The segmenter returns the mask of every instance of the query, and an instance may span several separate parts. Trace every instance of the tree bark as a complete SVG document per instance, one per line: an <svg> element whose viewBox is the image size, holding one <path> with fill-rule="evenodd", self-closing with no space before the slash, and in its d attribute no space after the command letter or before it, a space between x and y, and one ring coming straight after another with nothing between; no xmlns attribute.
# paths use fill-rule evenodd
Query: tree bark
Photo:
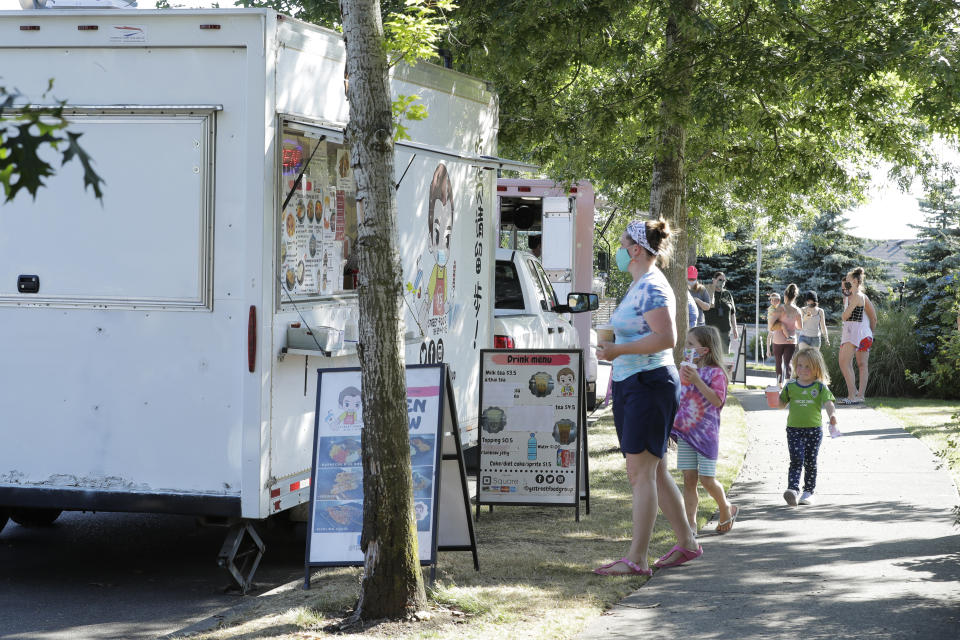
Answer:
<svg viewBox="0 0 960 640"><path fill-rule="evenodd" d="M663 77L664 85L660 106L658 131L651 186L650 210L653 218L661 217L668 221L673 230L673 258L666 269L666 274L676 295L677 342L674 349L675 361L680 361L688 326L687 309L686 263L689 245L685 190L685 161L686 125L688 121L692 81L692 62L684 51L688 41L690 20L698 10L698 0L671 0L665 36Z"/></svg>
<svg viewBox="0 0 960 640"><path fill-rule="evenodd" d="M416 522L414 517L401 318L401 269L397 245L393 126L387 62L378 0L341 0L340 5L346 51L346 78L349 121L346 132L351 151L351 162L357 184L359 291L359 357L361 364L363 418L362 447L364 510L361 544L365 561L356 619L400 618L425 607L426 599L418 554Z"/></svg>

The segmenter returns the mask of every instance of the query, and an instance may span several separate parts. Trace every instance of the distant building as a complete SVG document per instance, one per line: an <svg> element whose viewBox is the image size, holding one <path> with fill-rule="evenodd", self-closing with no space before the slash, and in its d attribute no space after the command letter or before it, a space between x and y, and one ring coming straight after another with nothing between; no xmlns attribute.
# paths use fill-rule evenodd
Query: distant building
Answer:
<svg viewBox="0 0 960 640"><path fill-rule="evenodd" d="M887 268L893 280L902 280L905 276L904 266L910 259L908 252L909 248L919 243L917 239L902 239L900 240L868 240L864 252L868 256L887 263Z"/></svg>

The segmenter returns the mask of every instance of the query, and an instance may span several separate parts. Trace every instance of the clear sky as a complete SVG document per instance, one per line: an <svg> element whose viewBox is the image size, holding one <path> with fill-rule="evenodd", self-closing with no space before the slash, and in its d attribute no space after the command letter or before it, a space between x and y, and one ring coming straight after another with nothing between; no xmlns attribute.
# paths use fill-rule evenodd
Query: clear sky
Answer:
<svg viewBox="0 0 960 640"><path fill-rule="evenodd" d="M874 183L870 192L870 201L845 213L849 221L848 232L856 236L873 239L904 239L916 237L916 231L907 225L912 224L923 225L924 218L919 209L917 198L922 194L917 180L911 193L902 193L897 186L879 178Z"/></svg>
<svg viewBox="0 0 960 640"><path fill-rule="evenodd" d="M896 186L886 182L881 171L878 176L872 189L870 201L846 214L850 222L848 232L861 237L875 239L895 239L914 238L916 233L908 224L923 224L924 220L917 203L917 197L921 194L918 181L911 193L902 193ZM190 7L210 6L214 0L171 0L171 5ZM20 10L19 0L0 0L0 10ZM155 0L138 0L138 8L145 9L155 7ZM229 7L233 5L233 0L220 0L220 6Z"/></svg>

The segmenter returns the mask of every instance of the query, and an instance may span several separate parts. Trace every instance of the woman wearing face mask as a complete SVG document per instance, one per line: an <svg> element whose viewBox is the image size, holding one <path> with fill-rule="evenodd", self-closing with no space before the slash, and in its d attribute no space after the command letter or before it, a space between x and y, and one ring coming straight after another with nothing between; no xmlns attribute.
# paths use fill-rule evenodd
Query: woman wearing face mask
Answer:
<svg viewBox="0 0 960 640"><path fill-rule="evenodd" d="M839 400L839 404L855 405L863 403L869 374L868 367L869 353L873 343L873 332L878 321L874 307L863 291L865 272L860 266L848 273L843 282L842 291L846 299L845 307L842 313L842 333L838 359L840 368L847 386L848 397ZM859 385L855 384L853 365L854 356L859 370Z"/></svg>
<svg viewBox="0 0 960 640"><path fill-rule="evenodd" d="M825 313L818 305L818 298L816 292L811 290L804 294L804 307L802 311L802 325L799 337L800 344L819 349L822 341L829 345L829 336L825 324Z"/></svg>
<svg viewBox="0 0 960 640"><path fill-rule="evenodd" d="M659 505L674 531L678 544L653 565L662 568L676 566L703 555L687 520L680 491L668 470L664 459L669 435L678 407L680 384L672 350L677 338L675 320L675 297L667 279L656 263L666 264L670 251L670 226L661 219L653 221L632 221L622 236L616 259L618 269L631 273L632 285L611 317L617 342L600 342L597 349L598 358L612 362L614 422L632 490L632 542L625 556L593 570L600 575L651 575L647 555Z"/></svg>

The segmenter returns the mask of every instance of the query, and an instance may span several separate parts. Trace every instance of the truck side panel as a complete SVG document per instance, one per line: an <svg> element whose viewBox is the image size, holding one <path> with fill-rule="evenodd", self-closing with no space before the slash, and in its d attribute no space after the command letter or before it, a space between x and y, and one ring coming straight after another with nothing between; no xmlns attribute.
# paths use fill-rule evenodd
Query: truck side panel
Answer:
<svg viewBox="0 0 960 640"><path fill-rule="evenodd" d="M40 295L59 299L38 305L23 297L0 304L0 322L9 336L0 347L4 447L0 448L0 486L236 497L240 494L247 328L245 245L249 213L240 183L247 170L245 156L246 48L112 48L89 37L85 45L0 48L4 82L38 101L48 78L56 78L55 93L75 105L129 105L154 108L160 116L125 115L115 122L106 117L86 131L96 168L106 182L103 207L83 188L72 164L52 179L34 203L26 193L2 208L3 242L34 247L0 252L4 287L26 270L41 277ZM182 110L162 108L171 105L223 105L223 112L208 114L216 129L215 149L208 149L198 120L177 119ZM68 14L46 18L43 34L63 33L65 41L79 37ZM0 24L4 34L15 33L16 20L6 15ZM202 194L196 181L205 181L215 192ZM217 164L205 163L197 153L203 148ZM204 243L216 237L216 256ZM211 217L204 207L216 207Z"/></svg>

